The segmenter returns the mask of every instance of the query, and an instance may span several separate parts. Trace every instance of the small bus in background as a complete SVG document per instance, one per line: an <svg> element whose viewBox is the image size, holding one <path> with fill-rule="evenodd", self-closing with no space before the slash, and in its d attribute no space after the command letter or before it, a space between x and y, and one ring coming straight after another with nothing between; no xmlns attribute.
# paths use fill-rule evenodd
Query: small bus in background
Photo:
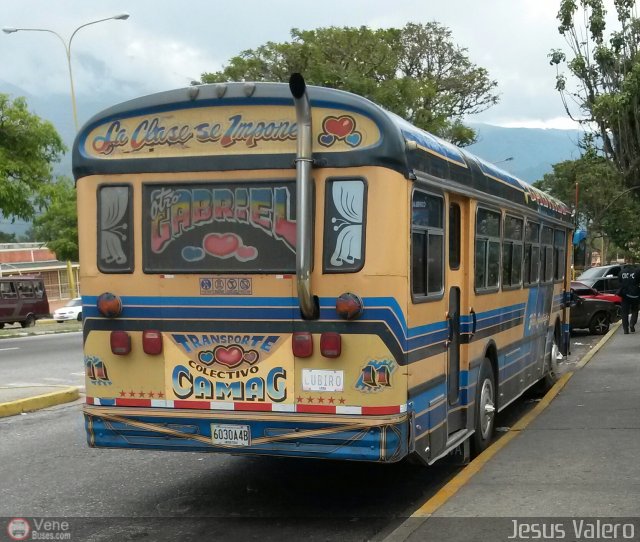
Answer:
<svg viewBox="0 0 640 542"><path fill-rule="evenodd" d="M22 276L0 277L0 329L7 324L20 323L23 328L31 327L35 325L36 320L48 317L50 313L49 304L43 280L40 276Z"/></svg>

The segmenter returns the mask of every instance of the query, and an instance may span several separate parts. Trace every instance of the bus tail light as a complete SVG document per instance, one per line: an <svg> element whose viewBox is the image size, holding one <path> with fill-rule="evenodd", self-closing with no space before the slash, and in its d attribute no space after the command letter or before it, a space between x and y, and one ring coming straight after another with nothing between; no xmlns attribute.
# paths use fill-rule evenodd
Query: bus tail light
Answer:
<svg viewBox="0 0 640 542"><path fill-rule="evenodd" d="M313 352L313 343L312 334L309 332L294 332L292 338L292 346L293 356L301 358L306 358L311 356Z"/></svg>
<svg viewBox="0 0 640 542"><path fill-rule="evenodd" d="M341 354L341 335L336 332L326 332L321 334L320 343L320 347L321 353L324 357L331 358L338 358Z"/></svg>
<svg viewBox="0 0 640 542"><path fill-rule="evenodd" d="M160 331L156 330L144 330L142 336L143 350L146 354L151 355L158 355L162 353L163 346L162 335Z"/></svg>
<svg viewBox="0 0 640 542"><path fill-rule="evenodd" d="M110 335L110 340L111 350L113 354L120 355L128 355L131 351L131 338L129 334L125 331L112 331Z"/></svg>
<svg viewBox="0 0 640 542"><path fill-rule="evenodd" d="M345 319L350 320L356 319L360 317L365 309L361 298L355 294L348 292L339 295L336 301L336 310L339 316Z"/></svg>

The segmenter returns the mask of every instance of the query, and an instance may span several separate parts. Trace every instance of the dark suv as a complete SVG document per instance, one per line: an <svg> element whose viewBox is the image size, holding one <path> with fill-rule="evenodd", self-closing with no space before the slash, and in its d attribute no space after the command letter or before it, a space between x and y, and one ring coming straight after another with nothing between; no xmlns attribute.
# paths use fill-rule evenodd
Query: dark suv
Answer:
<svg viewBox="0 0 640 542"><path fill-rule="evenodd" d="M577 280L602 293L616 293L620 287L620 276L622 265L621 264L610 265L594 267L585 270L581 275L577 277Z"/></svg>

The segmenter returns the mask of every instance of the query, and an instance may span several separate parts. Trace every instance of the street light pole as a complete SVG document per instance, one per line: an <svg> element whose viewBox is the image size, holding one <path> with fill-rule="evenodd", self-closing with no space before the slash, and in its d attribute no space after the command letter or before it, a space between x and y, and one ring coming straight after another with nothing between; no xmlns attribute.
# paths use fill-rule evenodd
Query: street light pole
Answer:
<svg viewBox="0 0 640 542"><path fill-rule="evenodd" d="M74 85L71 57L71 45L74 37L78 31L87 26L110 20L124 20L128 19L130 15L126 13L122 13L113 16L89 22L81 25L74 30L67 41L57 32L49 29L35 28L15 28L7 27L2 29L4 33L10 34L22 31L45 32L55 35L60 41L64 48L67 61L70 85L70 93L75 131L79 131L79 126L77 114L77 108Z"/></svg>
<svg viewBox="0 0 640 542"><path fill-rule="evenodd" d="M72 40L79 30L91 25L110 20L126 20L131 16L127 13L122 13L113 16L91 21L81 25L74 30L67 41L57 32L53 30L40 28L22 28L6 27L1 30L5 33L10 34L22 31L45 32L55 35L62 42L65 52L69 75L72 110L75 132L77 133L79 129L78 119L71 58L71 48ZM70 259L67 262L67 271L69 282L70 297L73 298L77 297L76 292L76 284Z"/></svg>

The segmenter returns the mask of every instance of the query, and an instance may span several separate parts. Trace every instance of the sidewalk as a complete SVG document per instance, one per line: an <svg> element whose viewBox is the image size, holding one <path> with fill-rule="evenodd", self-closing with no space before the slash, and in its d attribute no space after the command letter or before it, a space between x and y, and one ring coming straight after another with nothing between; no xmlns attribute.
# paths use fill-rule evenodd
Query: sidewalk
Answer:
<svg viewBox="0 0 640 542"><path fill-rule="evenodd" d="M29 412L77 400L79 397L79 388L74 386L59 386L37 385L32 385L28 386L0 386L0 418L16 415L25 412Z"/></svg>
<svg viewBox="0 0 640 542"><path fill-rule="evenodd" d="M507 540L524 524L525 533L514 539L542 538L529 529L533 518L548 525L545 538L577 540L590 538L575 532L577 527L599 518L609 518L608 523L619 524L618 536L596 536L597 540L607 538L623 540L621 524L627 524L626 535L634 528L633 540L640 540L640 337L640 333L624 335L620 328L587 364L577 370L545 410L479 468L472 468L481 455L468 466L476 474L458 488L453 483L439 506L422 515L416 514L405 523L403 534L399 528L386 540L408 540L413 542L436 539L442 542L457 540ZM583 524L576 519L592 518Z"/></svg>

